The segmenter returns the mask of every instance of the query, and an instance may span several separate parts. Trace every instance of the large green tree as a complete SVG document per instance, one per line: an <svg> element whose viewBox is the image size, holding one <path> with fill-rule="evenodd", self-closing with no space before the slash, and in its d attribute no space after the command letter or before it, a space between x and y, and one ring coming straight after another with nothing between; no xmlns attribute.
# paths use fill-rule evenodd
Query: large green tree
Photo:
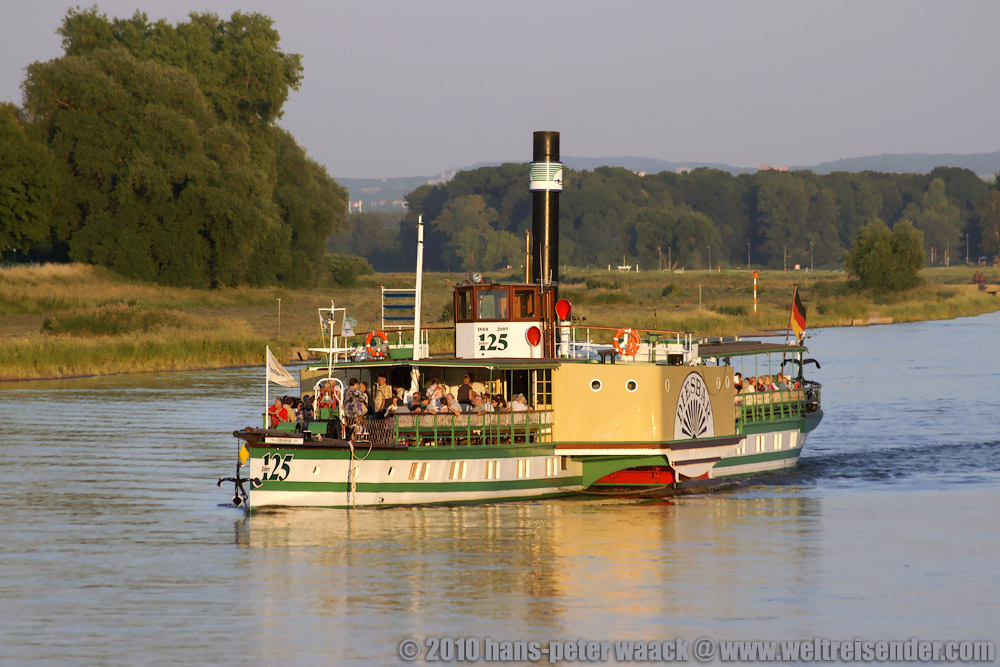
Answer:
<svg viewBox="0 0 1000 667"><path fill-rule="evenodd" d="M270 18L237 12L228 21L211 14L190 14L190 20L173 26L164 21L152 22L139 11L129 19L109 19L95 9L69 11L60 29L66 56L30 66L24 86L25 115L49 149L72 175L53 217L53 237L64 242L71 258L104 265L129 276L171 284L210 285L282 282L293 285L314 285L326 270L323 255L327 237L345 224L347 194L275 123L290 92L298 87L302 71L300 55L282 53Z"/></svg>
<svg viewBox="0 0 1000 667"><path fill-rule="evenodd" d="M857 277L862 288L884 291L898 291L912 288L920 283L919 271L924 263L923 234L908 221L901 221L891 230L877 217L859 231L845 259L845 267L850 274Z"/></svg>
<svg viewBox="0 0 1000 667"><path fill-rule="evenodd" d="M52 208L61 177L58 164L42 142L30 136L29 129L19 118L18 110L11 104L1 104L0 109L0 204L0 252L10 248L27 249L48 239L50 234Z"/></svg>
<svg viewBox="0 0 1000 667"><path fill-rule="evenodd" d="M219 123L190 73L151 61L139 61L123 49L99 50L29 66L25 90L25 108L33 122L44 128L51 151L73 171L74 180L70 195L80 218L68 242L72 259L103 265L127 276L173 284L208 285L266 281L275 277L283 260L267 262L267 249L276 243L289 244L272 199L267 172L252 160L245 136L229 124ZM264 261L267 269L252 265L253 260Z"/></svg>

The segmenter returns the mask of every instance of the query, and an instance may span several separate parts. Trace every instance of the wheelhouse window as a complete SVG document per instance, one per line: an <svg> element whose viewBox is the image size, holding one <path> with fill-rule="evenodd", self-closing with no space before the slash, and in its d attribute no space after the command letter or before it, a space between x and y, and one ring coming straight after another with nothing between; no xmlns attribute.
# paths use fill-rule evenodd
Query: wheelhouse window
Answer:
<svg viewBox="0 0 1000 667"><path fill-rule="evenodd" d="M477 310L477 320L509 320L508 303L508 291L505 289L485 289L478 291Z"/></svg>
<svg viewBox="0 0 1000 667"><path fill-rule="evenodd" d="M456 321L472 321L472 294L471 290L458 290L456 300L456 309L455 311Z"/></svg>
<svg viewBox="0 0 1000 667"><path fill-rule="evenodd" d="M536 291L533 289L514 289L513 308L513 319L528 320L534 320L538 319L536 314L537 310L536 303Z"/></svg>

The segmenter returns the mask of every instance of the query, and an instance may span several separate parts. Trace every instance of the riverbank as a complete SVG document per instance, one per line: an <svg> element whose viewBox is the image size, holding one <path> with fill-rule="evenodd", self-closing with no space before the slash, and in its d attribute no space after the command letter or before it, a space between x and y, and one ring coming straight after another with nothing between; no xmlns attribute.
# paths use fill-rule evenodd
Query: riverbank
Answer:
<svg viewBox="0 0 1000 667"><path fill-rule="evenodd" d="M413 287L413 274L378 274L366 277L357 286L293 290L269 287L204 290L166 287L126 280L106 270L79 264L6 267L0 270L0 381L261 365L266 344L283 360L290 361L290 349L322 346L315 309L335 303L358 320L357 332L379 326L380 282L389 287ZM797 282L807 311L807 328L839 326L876 321L901 322L956 318L1000 310L1000 298L980 291L971 281L975 267L926 268L922 287L895 295L855 293L843 272L760 272L757 281L757 312L753 307L753 278L749 271L707 271L626 273L564 269L560 295L570 300L580 325L693 331L700 335L748 335L787 328L793 285ZM452 349L450 306L452 283L466 276L425 273L423 323L431 329L432 353ZM1000 280L1000 270L979 268L994 285Z"/></svg>

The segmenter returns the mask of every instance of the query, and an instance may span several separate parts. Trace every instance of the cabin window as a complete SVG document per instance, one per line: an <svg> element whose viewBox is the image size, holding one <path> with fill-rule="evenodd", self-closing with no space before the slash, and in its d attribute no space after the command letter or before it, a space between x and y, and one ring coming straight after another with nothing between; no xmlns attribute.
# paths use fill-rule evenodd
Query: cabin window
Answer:
<svg viewBox="0 0 1000 667"><path fill-rule="evenodd" d="M637 382L633 379L627 380L626 387L627 391L631 392L635 392L638 387Z"/></svg>
<svg viewBox="0 0 1000 667"><path fill-rule="evenodd" d="M782 433L775 433L773 437L773 450L782 450Z"/></svg>
<svg viewBox="0 0 1000 667"><path fill-rule="evenodd" d="M601 380L596 378L591 381L590 386L592 390L596 392L601 390L602 386Z"/></svg>
<svg viewBox="0 0 1000 667"><path fill-rule="evenodd" d="M457 299L455 316L457 321L472 321L472 307L471 290L461 290L457 292Z"/></svg>
<svg viewBox="0 0 1000 667"><path fill-rule="evenodd" d="M482 320L509 320L508 303L508 293L506 289L487 289L478 292L477 315L477 319Z"/></svg>
<svg viewBox="0 0 1000 667"><path fill-rule="evenodd" d="M529 320L534 320L538 319L536 312L535 290L531 289L514 289L514 310L513 315L514 319Z"/></svg>
<svg viewBox="0 0 1000 667"><path fill-rule="evenodd" d="M498 470L498 460L489 460L485 462L485 479L489 480L492 479L499 479Z"/></svg>
<svg viewBox="0 0 1000 667"><path fill-rule="evenodd" d="M449 480L462 479L466 479L466 466L467 462L463 460L464 461L453 461L451 464L449 474Z"/></svg>
<svg viewBox="0 0 1000 667"><path fill-rule="evenodd" d="M534 401L536 409L550 409L552 400L552 369L539 369L534 372L535 385L533 395Z"/></svg>
<svg viewBox="0 0 1000 667"><path fill-rule="evenodd" d="M558 457L547 457L545 460L545 476L548 477L556 476L558 474L559 466L559 461Z"/></svg>
<svg viewBox="0 0 1000 667"><path fill-rule="evenodd" d="M530 459L518 459L517 464L517 478L527 478L530 474Z"/></svg>

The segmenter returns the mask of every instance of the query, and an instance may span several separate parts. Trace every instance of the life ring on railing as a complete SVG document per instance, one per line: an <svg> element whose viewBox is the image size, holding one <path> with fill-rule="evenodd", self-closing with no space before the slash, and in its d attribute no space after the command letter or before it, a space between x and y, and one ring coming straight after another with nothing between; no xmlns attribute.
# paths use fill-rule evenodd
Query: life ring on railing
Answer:
<svg viewBox="0 0 1000 667"><path fill-rule="evenodd" d="M640 337L636 330L629 328L622 328L617 331L614 336L612 341L614 349L620 356L635 356L638 352L640 344Z"/></svg>
<svg viewBox="0 0 1000 667"><path fill-rule="evenodd" d="M380 358L384 356L381 346L373 348L371 344L373 338L377 336L382 342L382 344L387 345L388 341L387 335L382 330L372 330L367 336L365 342L365 349L372 358Z"/></svg>

